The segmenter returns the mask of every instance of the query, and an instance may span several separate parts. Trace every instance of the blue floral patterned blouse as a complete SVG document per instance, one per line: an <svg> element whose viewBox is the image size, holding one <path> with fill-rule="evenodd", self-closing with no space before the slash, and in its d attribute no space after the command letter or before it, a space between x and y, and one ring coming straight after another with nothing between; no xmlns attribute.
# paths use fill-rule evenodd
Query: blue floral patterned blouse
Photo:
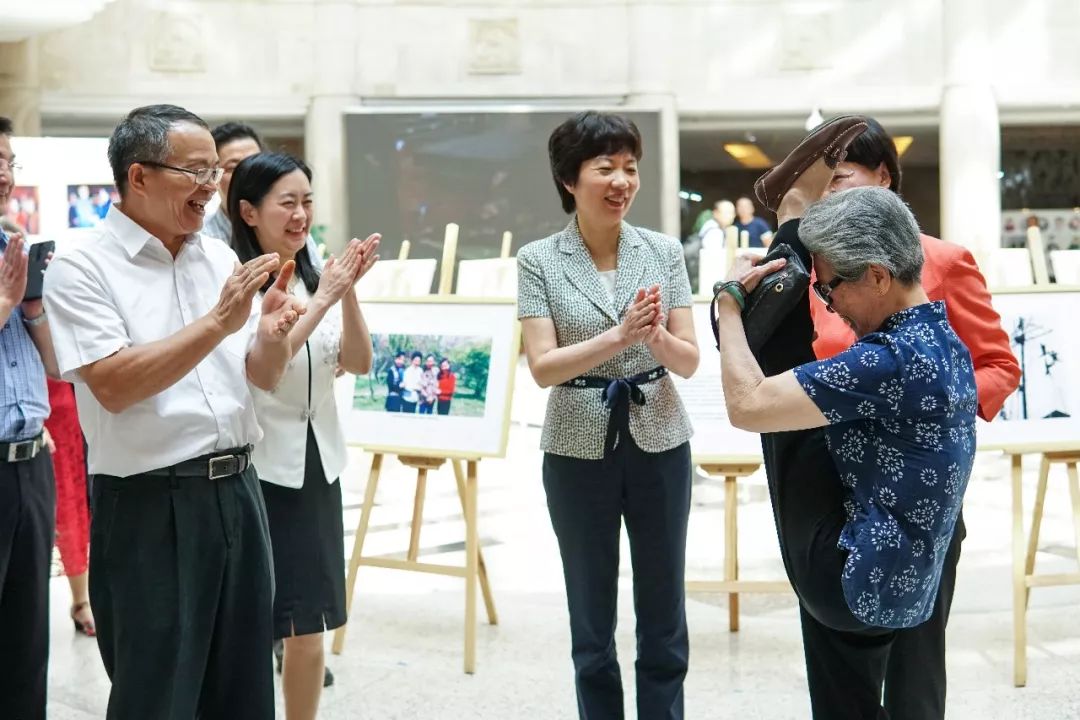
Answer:
<svg viewBox="0 0 1080 720"><path fill-rule="evenodd" d="M976 389L971 356L948 323L943 301L915 306L890 316L878 331L865 336L846 351L832 358L795 367L794 372L804 390L827 418L826 443L846 490L845 508L847 519L838 544L849 552L842 577L844 596L853 615L869 625L897 628L911 627L928 620L933 611L943 565L972 467L975 450Z"/></svg>

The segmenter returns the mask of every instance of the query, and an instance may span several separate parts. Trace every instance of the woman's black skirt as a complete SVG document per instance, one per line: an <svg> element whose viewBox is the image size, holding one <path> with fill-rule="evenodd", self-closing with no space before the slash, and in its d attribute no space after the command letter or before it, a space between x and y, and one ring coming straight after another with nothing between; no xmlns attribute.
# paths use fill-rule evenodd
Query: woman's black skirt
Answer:
<svg viewBox="0 0 1080 720"><path fill-rule="evenodd" d="M342 499L340 482L327 483L313 429L308 425L304 483L301 489L292 489L266 482L261 482L268 518L273 554L276 587L274 598L274 639L316 633L341 627L346 621L345 567Z"/></svg>

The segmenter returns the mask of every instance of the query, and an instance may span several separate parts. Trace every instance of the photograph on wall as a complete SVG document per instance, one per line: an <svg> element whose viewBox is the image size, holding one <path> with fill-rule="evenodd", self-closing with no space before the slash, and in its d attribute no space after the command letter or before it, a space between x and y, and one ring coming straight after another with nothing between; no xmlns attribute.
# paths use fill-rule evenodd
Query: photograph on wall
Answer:
<svg viewBox="0 0 1080 720"><path fill-rule="evenodd" d="M3 209L3 214L7 219L25 230L27 235L36 235L40 233L39 195L37 187L29 186L19 186L12 188L7 207Z"/></svg>
<svg viewBox="0 0 1080 720"><path fill-rule="evenodd" d="M367 376L357 376L353 400L353 409L361 412L394 413L432 417L484 417L491 360L491 336L381 334L372 336L374 352L372 369Z"/></svg>
<svg viewBox="0 0 1080 720"><path fill-rule="evenodd" d="M999 438L1017 439L1022 436L1040 439L1048 439L1069 434L1080 435L1080 385L1074 381L1080 374L1080 338L1075 331L1075 307L1080 298L1080 292L1071 291L1043 292L998 292L993 295L993 305L1001 316L1002 324L1009 337L1011 350L1023 369L1019 387L1006 401L994 424L980 426L980 444Z"/></svg>
<svg viewBox="0 0 1080 720"><path fill-rule="evenodd" d="M502 300L468 300L435 296L419 298L361 300L374 351L372 371L352 379L350 410L344 422L347 441L369 451L435 457L479 458L504 456L509 429L511 397L519 344L515 302Z"/></svg>
<svg viewBox="0 0 1080 720"><path fill-rule="evenodd" d="M85 228L96 227L102 223L111 205L120 201L119 195L113 184L82 184L78 185L69 185L67 189L68 209L68 228Z"/></svg>

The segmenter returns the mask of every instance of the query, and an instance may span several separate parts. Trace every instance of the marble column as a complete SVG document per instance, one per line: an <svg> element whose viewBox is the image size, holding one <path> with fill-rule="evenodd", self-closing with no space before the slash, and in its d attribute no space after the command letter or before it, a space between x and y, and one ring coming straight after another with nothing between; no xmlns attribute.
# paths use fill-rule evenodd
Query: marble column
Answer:
<svg viewBox="0 0 1080 720"><path fill-rule="evenodd" d="M313 172L313 188L316 199L316 224L325 226L324 238L328 251L337 253L352 236L362 230L347 227L345 155L344 110L361 102L355 91L357 66L356 29L358 20L356 3L350 0L314 0L316 41L314 47L314 89L305 120L305 157Z"/></svg>
<svg viewBox="0 0 1080 720"><path fill-rule="evenodd" d="M17 43L0 43L0 114L11 119L15 127L15 134L22 136L37 136L41 134L39 65L36 38L31 38Z"/></svg>
<svg viewBox="0 0 1080 720"><path fill-rule="evenodd" d="M997 103L990 78L990 48L985 27L986 13L981 0L943 0L944 75L945 79L940 110L940 151L941 225L943 239L963 245L973 252L980 261L993 249L1000 247L1001 194L1000 189L1000 126Z"/></svg>
<svg viewBox="0 0 1080 720"><path fill-rule="evenodd" d="M669 65L657 61L652 54L641 49L651 47L657 37L675 37L677 33L672 25L672 14L651 5L628 3L628 39L628 86L627 105L636 108L660 110L661 166L659 184L661 195L660 213L662 226L656 229L675 237L680 237L680 208L678 194L680 183L679 121L676 98L672 88ZM656 152L651 148L646 148L646 152Z"/></svg>

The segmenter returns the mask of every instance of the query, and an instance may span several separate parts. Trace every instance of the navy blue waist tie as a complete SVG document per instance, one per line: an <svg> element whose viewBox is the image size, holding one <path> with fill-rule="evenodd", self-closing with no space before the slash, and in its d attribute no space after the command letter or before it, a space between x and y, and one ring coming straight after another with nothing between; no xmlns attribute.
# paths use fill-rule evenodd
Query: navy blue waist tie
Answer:
<svg viewBox="0 0 1080 720"><path fill-rule="evenodd" d="M631 402L639 406L645 405L646 401L645 395L640 385L656 381L668 375L667 367L659 366L631 377L614 379L591 376L580 376L561 384L562 387L585 389L590 388L601 389L604 406L610 411L604 446L604 458L605 462L611 458L620 441L622 432L629 438L629 419Z"/></svg>

